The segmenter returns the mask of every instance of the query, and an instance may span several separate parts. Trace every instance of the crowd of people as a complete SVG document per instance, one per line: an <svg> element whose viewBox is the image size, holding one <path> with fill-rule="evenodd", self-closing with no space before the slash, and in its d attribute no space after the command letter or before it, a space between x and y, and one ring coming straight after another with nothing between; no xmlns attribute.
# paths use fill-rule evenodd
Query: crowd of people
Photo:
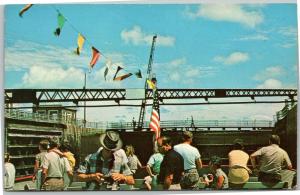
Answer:
<svg viewBox="0 0 300 195"><path fill-rule="evenodd" d="M75 160L74 156L71 152L70 144L66 141L60 144L58 138L55 137L48 140L42 140L39 144L39 148L40 152L36 156L34 167L34 174L32 179L36 185L36 190L45 190L50 191L67 190L76 175L76 181L86 182L86 187L82 190L118 190L121 183L133 187L135 180L134 176L138 169L143 168L147 171L147 175L144 179L143 185L144 189L151 190L198 190L200 183L212 189L242 189L244 184L248 182L251 174L256 174L260 182L276 183L281 181L281 169L293 170L292 164L286 151L279 147L280 143L280 138L276 135L271 135L268 146L260 148L249 156L244 150L244 144L242 139L235 139L232 150L228 154L229 167L227 175L222 168L222 159L218 156L211 156L208 166L209 168L209 173L200 175L203 166L200 153L196 147L192 146L193 136L192 132L188 131L183 132L181 138L181 143L174 145L171 137L167 136L162 136L156 140L154 150L145 167L142 165L132 145L127 145L122 149L123 143L118 132L114 131L108 131L101 135L99 141L101 146L97 151L87 156L83 162L79 163L78 169L75 170ZM9 154L5 154L5 167L4 186L5 190L12 190L14 185L15 169L14 165L10 162L10 158ZM247 166L251 163L251 169Z"/></svg>
<svg viewBox="0 0 300 195"><path fill-rule="evenodd" d="M269 146L263 147L253 153L249 156L244 150L243 140L237 139L234 141L232 150L228 154L229 165L228 176L222 169L222 159L218 156L211 156L208 166L210 171L209 174L199 175L203 166L200 153L197 148L192 146L193 134L189 131L182 132L182 142L173 146L173 141L171 137L163 136L156 140L153 154L150 157L145 167L148 174L144 179L144 188L150 190L199 190L199 183L204 183L208 187L214 189L241 189L244 184L248 182L250 174L253 172L258 174L258 181L264 182L275 183L281 181L280 171L286 168L292 171L292 165L287 153L280 146L280 138L276 135L272 135L269 140ZM97 152L92 154L88 155L77 171L79 180L87 182L87 190L96 190L101 189L106 190L110 188L114 190L118 189L118 185L122 183L129 185L134 185L134 175L138 169L143 167L135 153L132 145L125 146L125 152L122 148L122 141L118 133L114 131L109 131L101 136L100 140L101 146ZM249 159L252 166L252 171L248 166Z"/></svg>

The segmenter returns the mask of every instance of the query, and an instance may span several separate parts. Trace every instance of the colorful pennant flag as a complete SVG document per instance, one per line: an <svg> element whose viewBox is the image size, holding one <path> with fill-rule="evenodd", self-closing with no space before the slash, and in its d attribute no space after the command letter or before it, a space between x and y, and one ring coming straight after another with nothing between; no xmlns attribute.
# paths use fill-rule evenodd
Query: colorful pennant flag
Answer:
<svg viewBox="0 0 300 195"><path fill-rule="evenodd" d="M33 5L34 4L28 4L19 12L19 16L22 17L25 12L30 9Z"/></svg>
<svg viewBox="0 0 300 195"><path fill-rule="evenodd" d="M155 89L156 87L155 83L151 81L148 79L147 78L147 83L149 88L151 89Z"/></svg>
<svg viewBox="0 0 300 195"><path fill-rule="evenodd" d="M83 47L84 41L85 43L85 38L83 37L84 36L79 33L77 43L78 46L75 52L77 55L80 55L80 53Z"/></svg>
<svg viewBox="0 0 300 195"><path fill-rule="evenodd" d="M92 47L92 58L90 62L90 66L92 69L97 62L100 57L100 52L94 47Z"/></svg>
<svg viewBox="0 0 300 195"><path fill-rule="evenodd" d="M159 109L158 94L157 90L153 90L153 104L151 116L150 121L150 126L149 124L151 131L153 131L155 133L156 141L160 136L160 118Z"/></svg>
<svg viewBox="0 0 300 195"><path fill-rule="evenodd" d="M142 74L140 69L139 71L134 74L138 77L136 78L142 78Z"/></svg>
<svg viewBox="0 0 300 195"><path fill-rule="evenodd" d="M109 70L107 66L104 72L104 77L106 82L106 77L108 73L108 69Z"/></svg>
<svg viewBox="0 0 300 195"><path fill-rule="evenodd" d="M63 25L64 27L65 19L64 17L60 12L57 17L58 25L58 26L55 31L54 34L57 36L59 36L61 32Z"/></svg>
<svg viewBox="0 0 300 195"><path fill-rule="evenodd" d="M119 66L118 65L117 70L113 78L114 81L119 71L123 69L123 68Z"/></svg>
<svg viewBox="0 0 300 195"><path fill-rule="evenodd" d="M113 79L115 80L113 81L120 81L125 79L133 75L132 73L128 73L128 74L123 75Z"/></svg>

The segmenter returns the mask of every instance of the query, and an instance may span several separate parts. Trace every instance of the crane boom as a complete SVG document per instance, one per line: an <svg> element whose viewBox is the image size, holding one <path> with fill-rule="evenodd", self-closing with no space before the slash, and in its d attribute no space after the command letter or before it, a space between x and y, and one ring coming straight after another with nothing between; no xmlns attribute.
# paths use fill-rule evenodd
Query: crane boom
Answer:
<svg viewBox="0 0 300 195"><path fill-rule="evenodd" d="M155 45L156 40L157 36L158 35L154 35L153 37L152 44L150 52L149 60L147 70L147 78L145 81L145 87L144 85L145 90L145 94L148 88L147 79L148 79L151 80L153 75L152 74L152 67L154 55ZM145 113L145 109L146 99L142 100L142 103L139 116L139 120L137 126L137 130L142 130L144 118Z"/></svg>

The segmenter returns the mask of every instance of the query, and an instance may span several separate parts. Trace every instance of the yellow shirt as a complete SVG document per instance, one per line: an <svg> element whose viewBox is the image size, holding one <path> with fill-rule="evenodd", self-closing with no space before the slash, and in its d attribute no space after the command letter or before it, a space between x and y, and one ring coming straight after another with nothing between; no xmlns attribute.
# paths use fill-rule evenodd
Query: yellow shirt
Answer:
<svg viewBox="0 0 300 195"><path fill-rule="evenodd" d="M70 152L65 152L63 153L66 158L67 158L72 169L73 170L74 170L76 159L75 161L74 155Z"/></svg>

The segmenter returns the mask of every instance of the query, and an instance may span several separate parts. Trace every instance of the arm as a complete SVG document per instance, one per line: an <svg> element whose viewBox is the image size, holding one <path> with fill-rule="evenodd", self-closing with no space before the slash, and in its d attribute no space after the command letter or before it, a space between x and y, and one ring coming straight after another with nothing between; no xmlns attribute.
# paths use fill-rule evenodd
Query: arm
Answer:
<svg viewBox="0 0 300 195"><path fill-rule="evenodd" d="M36 175L38 171L40 164L39 166L39 162L40 161L36 160L35 159L34 170L32 181L34 181L36 179Z"/></svg>
<svg viewBox="0 0 300 195"><path fill-rule="evenodd" d="M133 176L131 175L127 175L127 176L123 174L117 173L112 173L112 179L115 181L123 182L129 185L134 185L135 182Z"/></svg>
<svg viewBox="0 0 300 195"><path fill-rule="evenodd" d="M200 158L199 158L195 160L197 169L199 171L202 167L202 162Z"/></svg>
<svg viewBox="0 0 300 195"><path fill-rule="evenodd" d="M219 176L217 179L216 189L217 187L217 189L221 189L223 185L224 179L224 177L223 176Z"/></svg>
<svg viewBox="0 0 300 195"><path fill-rule="evenodd" d="M138 158L137 160L137 164L139 168L143 168L143 167L140 161L139 160Z"/></svg>
<svg viewBox="0 0 300 195"><path fill-rule="evenodd" d="M152 172L150 165L147 164L146 169L147 172L152 178L154 175Z"/></svg>
<svg viewBox="0 0 300 195"><path fill-rule="evenodd" d="M101 182L101 178L103 177L103 174L99 173L86 174L84 173L78 173L77 178L79 181L86 182L92 181Z"/></svg>
<svg viewBox="0 0 300 195"><path fill-rule="evenodd" d="M42 183L44 183L47 177L48 169L43 167L42 170Z"/></svg>
<svg viewBox="0 0 300 195"><path fill-rule="evenodd" d="M256 163L256 156L255 156L252 154L251 153L250 157L252 168L254 169L258 168L255 166L257 166Z"/></svg>

